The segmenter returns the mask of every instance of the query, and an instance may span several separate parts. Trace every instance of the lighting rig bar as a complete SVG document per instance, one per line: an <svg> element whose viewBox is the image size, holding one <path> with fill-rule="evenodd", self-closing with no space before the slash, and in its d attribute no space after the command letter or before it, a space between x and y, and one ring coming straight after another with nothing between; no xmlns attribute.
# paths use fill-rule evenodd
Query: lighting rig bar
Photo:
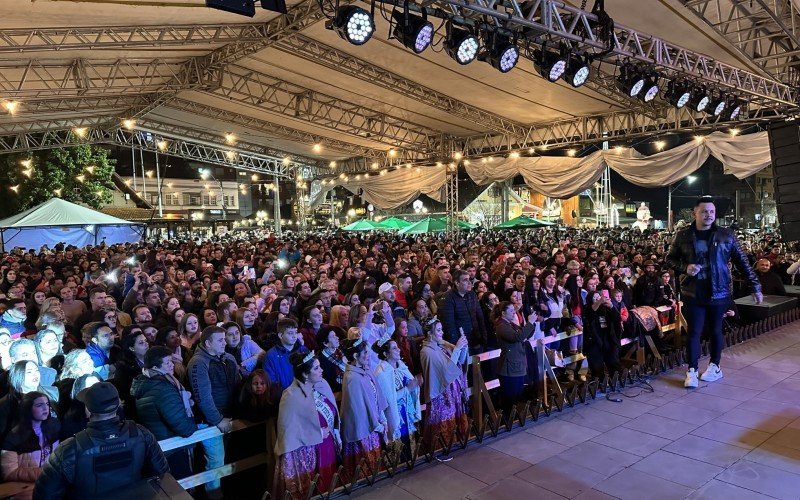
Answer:
<svg viewBox="0 0 800 500"><path fill-rule="evenodd" d="M257 42L270 35L271 23L244 23L240 24L173 25L155 26L76 27L0 29L0 53L15 53L74 50L155 47L199 45L240 42L245 43Z"/></svg>
<svg viewBox="0 0 800 500"><path fill-rule="evenodd" d="M140 148L145 151L251 172L277 176L288 179L294 179L298 169L311 169L313 175L318 176L330 173L328 169L313 165L300 164L292 162L284 163L282 158L268 157L253 153L241 147L248 145L238 142L236 148L204 143L199 140L179 137L162 132L170 126L154 122L143 122L155 128L127 130L123 128L112 130L105 130L98 128L89 128L82 134L77 134L74 127L40 131L14 131L5 126L0 131L0 154L18 153L34 150L43 150L87 144L101 144L121 146L131 148ZM253 145L254 149L261 147Z"/></svg>
<svg viewBox="0 0 800 500"><path fill-rule="evenodd" d="M519 3L515 0L433 0L409 7L420 13L424 11L428 17L452 19L455 13L465 22L485 26L484 18L490 18L494 25L510 33L515 33L536 44L551 39L573 42L579 50L601 51L607 48L605 42L598 37L593 28L599 22L596 15L556 0L535 0ZM654 36L615 23L611 51L605 58L615 56L647 64L653 64L660 68L672 71L715 87L723 87L747 95L751 101L763 106L793 108L797 106L797 92L793 87L735 67ZM381 0L386 4L395 5L397 0ZM486 25L487 30L493 25Z"/></svg>
<svg viewBox="0 0 800 500"><path fill-rule="evenodd" d="M456 139L457 143L456 151L460 151L465 158L495 155L506 155L515 151L524 153L532 149L538 154L547 154L546 149L601 142L607 140L628 140L655 134L707 132L718 130L727 130L756 123L761 123L778 118L780 114L769 108L761 108L750 111L747 118L731 122L703 113L694 113L685 108L666 108L666 116L654 119L636 112L626 111L618 111L602 114L558 121L531 126L522 141L512 137L487 134L464 139Z"/></svg>

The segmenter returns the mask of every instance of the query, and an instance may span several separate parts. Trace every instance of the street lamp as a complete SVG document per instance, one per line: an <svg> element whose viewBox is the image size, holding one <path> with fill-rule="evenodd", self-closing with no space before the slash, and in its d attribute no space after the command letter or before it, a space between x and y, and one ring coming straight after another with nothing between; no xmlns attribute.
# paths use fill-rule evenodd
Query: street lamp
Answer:
<svg viewBox="0 0 800 500"><path fill-rule="evenodd" d="M685 182L690 185L698 178L693 175L688 175L688 176L673 186L671 183L668 187L668 231L672 232L673 228L673 219L674 221L672 210L672 193L680 187L683 182Z"/></svg>
<svg viewBox="0 0 800 500"><path fill-rule="evenodd" d="M227 219L227 212L225 202L225 198L224 189L222 181L218 179L213 175L209 169L202 168L198 170L200 176L202 180L210 179L218 183L220 188L221 202L221 207L222 211L223 219Z"/></svg>

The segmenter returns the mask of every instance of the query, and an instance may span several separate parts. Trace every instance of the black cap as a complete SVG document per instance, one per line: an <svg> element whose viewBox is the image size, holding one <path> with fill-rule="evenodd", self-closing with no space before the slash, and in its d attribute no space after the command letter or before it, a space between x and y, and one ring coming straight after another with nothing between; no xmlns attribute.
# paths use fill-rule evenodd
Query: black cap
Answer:
<svg viewBox="0 0 800 500"><path fill-rule="evenodd" d="M76 396L78 400L84 404L90 413L102 414L113 413L119 408L120 404L119 394L114 385L108 382L99 382L89 387L82 390Z"/></svg>

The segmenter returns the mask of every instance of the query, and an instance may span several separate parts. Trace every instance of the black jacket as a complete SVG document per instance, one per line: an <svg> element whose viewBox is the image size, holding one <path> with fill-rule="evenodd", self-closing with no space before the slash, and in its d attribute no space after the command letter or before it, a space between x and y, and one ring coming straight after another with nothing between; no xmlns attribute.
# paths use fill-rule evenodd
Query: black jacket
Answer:
<svg viewBox="0 0 800 500"><path fill-rule="evenodd" d="M35 486L33 499L76 498L91 498L100 492L94 489L112 486L107 482L103 484L89 484L94 482L81 479L93 475L95 471L78 469L79 451L78 440L82 434L97 446L105 442L116 442L124 438L133 457L132 463L139 473L122 477L114 477L114 484L133 483L143 478L168 473L169 469L166 459L155 437L145 428L130 421L120 421L117 417L109 420L90 422L86 430L61 443L45 464ZM136 425L136 436L128 438L122 434L127 431L129 425ZM99 459L97 466L109 469L109 461Z"/></svg>
<svg viewBox="0 0 800 500"><path fill-rule="evenodd" d="M438 308L438 315L443 325L443 339L455 345L460 335L459 328L463 328L464 333L468 340L470 347L485 346L487 342L487 337L484 317L477 296L474 291L468 291L464 296L460 295L456 289L452 289L443 295Z"/></svg>
<svg viewBox="0 0 800 500"><path fill-rule="evenodd" d="M734 233L728 229L713 224L711 228L712 233L709 239L709 253L711 292L710 299L714 301L728 300L732 295L732 280L728 262L732 260L747 280L753 292L761 292L761 285ZM682 293L685 297L694 298L695 294L696 279L686 273L687 265L696 263L695 250L696 233L694 225L677 232L666 259L668 265L678 274Z"/></svg>
<svg viewBox="0 0 800 500"><path fill-rule="evenodd" d="M180 391L163 376L157 376L150 378L142 374L133 380L130 392L135 401L137 420L149 430L159 441L176 436L189 437L198 429L194 419L187 416Z"/></svg>

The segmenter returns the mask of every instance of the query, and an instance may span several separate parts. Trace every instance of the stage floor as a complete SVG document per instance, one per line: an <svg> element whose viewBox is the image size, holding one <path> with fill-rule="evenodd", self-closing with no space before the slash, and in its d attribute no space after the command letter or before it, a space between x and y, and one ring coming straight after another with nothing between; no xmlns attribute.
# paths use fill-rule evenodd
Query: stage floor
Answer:
<svg viewBox="0 0 800 500"><path fill-rule="evenodd" d="M427 464L353 493L354 497L379 500L422 499L555 499L566 498L589 499L760 499L767 498L800 499L800 321L726 350L721 363L725 378L715 383L700 382L700 387L690 392L682 387L686 367L665 373L651 383L656 392L623 399L622 404L599 399L529 423L525 427L454 453L451 462ZM702 372L709 359L705 357L700 363ZM640 391L634 388L625 391L633 395Z"/></svg>

